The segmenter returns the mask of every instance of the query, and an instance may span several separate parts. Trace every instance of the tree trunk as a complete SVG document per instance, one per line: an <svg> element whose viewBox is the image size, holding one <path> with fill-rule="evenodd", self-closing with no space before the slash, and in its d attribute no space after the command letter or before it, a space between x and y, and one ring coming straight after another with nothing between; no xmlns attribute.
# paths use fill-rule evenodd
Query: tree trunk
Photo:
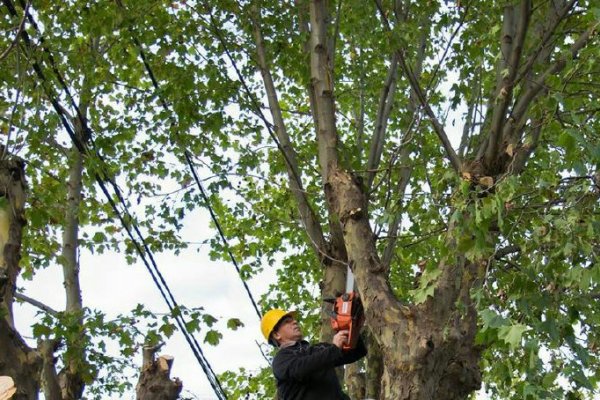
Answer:
<svg viewBox="0 0 600 400"><path fill-rule="evenodd" d="M155 355L158 350L158 347L145 347L143 351L143 364L141 374L136 388L137 400L166 400L177 399L182 389L182 383L178 378L170 379L170 372L174 357L166 355L161 356L155 360Z"/></svg>
<svg viewBox="0 0 600 400"><path fill-rule="evenodd" d="M71 151L71 161L63 235L62 263L63 267L64 284L66 295L66 312L75 316L79 324L83 326L83 308L79 277L78 236L79 220L78 216L81 201L83 164L81 154L74 146ZM62 400L75 400L81 398L84 388L84 381L82 377L82 369L86 366L85 357L84 332L81 332L75 340L67 344L73 357L65 360L65 367L59 372L59 379L62 395ZM83 136L80 132L76 132L81 136Z"/></svg>
<svg viewBox="0 0 600 400"><path fill-rule="evenodd" d="M339 216L344 230L344 236L349 259L354 271L365 308L367 321L383 353L384 367L380 400L423 400L443 397L452 400L464 399L482 384L478 364L480 353L474 342L476 330L476 314L469 295L478 273L477 264L467 262L461 257L451 263L442 263L437 267L442 271L437 280L434 295L419 305L404 305L393 296L386 277L386 272L376 252L373 233L369 224L365 196L359 179L344 171L337 169L332 172L327 186L328 200Z"/></svg>
<svg viewBox="0 0 600 400"><path fill-rule="evenodd" d="M379 345L369 330L368 334L363 336L367 338L367 344L368 352L367 356L366 381L366 392L365 397L368 399L374 399L379 398L381 387L381 383L383 371L383 357Z"/></svg>
<svg viewBox="0 0 600 400"><path fill-rule="evenodd" d="M14 327L14 321L12 308L18 275L20 270L19 266L22 230L26 222L24 216L25 190L25 182L23 161L17 158L12 157L7 159L0 160L0 220L0 252L2 256L0 260L0 375L5 375L13 378L17 389L13 399L18 400L24 400L37 399L39 388L38 378L41 370L41 357L34 351L28 347Z"/></svg>
<svg viewBox="0 0 600 400"><path fill-rule="evenodd" d="M365 398L366 392L366 378L365 373L361 371L363 362L361 361L355 362L357 363L350 364L345 367L345 373L344 380L346 384L347 389L347 393L352 400L361 400Z"/></svg>

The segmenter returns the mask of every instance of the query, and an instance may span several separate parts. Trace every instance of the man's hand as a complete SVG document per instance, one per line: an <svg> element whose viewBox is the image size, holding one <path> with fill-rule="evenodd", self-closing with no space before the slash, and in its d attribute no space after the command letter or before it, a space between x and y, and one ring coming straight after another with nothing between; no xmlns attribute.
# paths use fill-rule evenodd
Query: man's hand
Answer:
<svg viewBox="0 0 600 400"><path fill-rule="evenodd" d="M334 336L332 341L334 345L341 349L344 344L348 342L349 331L347 330L341 330L343 331L338 331Z"/></svg>

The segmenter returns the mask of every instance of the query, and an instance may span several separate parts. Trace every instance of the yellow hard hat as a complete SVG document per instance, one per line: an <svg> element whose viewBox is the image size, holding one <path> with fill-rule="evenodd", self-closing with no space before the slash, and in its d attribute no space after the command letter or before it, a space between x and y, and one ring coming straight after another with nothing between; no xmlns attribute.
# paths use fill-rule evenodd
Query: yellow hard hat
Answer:
<svg viewBox="0 0 600 400"><path fill-rule="evenodd" d="M295 318L298 312L294 311L286 311L279 309L273 309L265 313L261 320L261 330L263 335L268 342L271 334L274 328L281 319L287 316L291 316Z"/></svg>

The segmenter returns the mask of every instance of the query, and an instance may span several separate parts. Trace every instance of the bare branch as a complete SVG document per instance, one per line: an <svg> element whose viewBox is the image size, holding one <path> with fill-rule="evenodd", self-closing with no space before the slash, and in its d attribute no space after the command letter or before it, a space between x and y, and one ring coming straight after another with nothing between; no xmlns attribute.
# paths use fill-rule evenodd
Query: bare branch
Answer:
<svg viewBox="0 0 600 400"><path fill-rule="evenodd" d="M400 175L398 182L397 189L399 199L403 199L403 197L411 177L413 166L409 164L409 158L410 152L406 143L401 150L399 162L401 166ZM389 270L389 267L392 260L396 243L396 236L402 220L402 216L398 209L398 211L389 227L388 232L390 236L383 253L381 262L385 269ZM399 209L401 205L401 200L397 204Z"/></svg>
<svg viewBox="0 0 600 400"><path fill-rule="evenodd" d="M59 316L59 312L48 306L39 301L29 297L21 293L15 293L15 299L28 303L55 317Z"/></svg>
<svg viewBox="0 0 600 400"><path fill-rule="evenodd" d="M511 245L497 250L494 254L495 259L499 260L508 255L521 252L521 247L516 245Z"/></svg>
<svg viewBox="0 0 600 400"><path fill-rule="evenodd" d="M375 123L375 130L373 134L366 170L368 170L366 184L367 189L371 188L375 176L375 172L379 164L383 150L385 139L385 134L389 117L394 99L396 88L396 80L398 61L398 56L395 52L392 57L385 82L381 92L377 116Z"/></svg>
<svg viewBox="0 0 600 400"><path fill-rule="evenodd" d="M542 122L540 120L535 127L533 127L531 135L531 139L526 143L516 149L513 162L509 172L513 174L519 174L523 169L526 163L530 156L537 147L540 139L542 126Z"/></svg>
<svg viewBox="0 0 600 400"><path fill-rule="evenodd" d="M329 58L331 61L331 70L334 71L335 69L334 63L335 59L335 51L337 39L339 37L340 23L341 19L342 9L343 0L339 0L337 4L336 17L334 27L334 33L330 39L329 49Z"/></svg>
<svg viewBox="0 0 600 400"><path fill-rule="evenodd" d="M462 168L462 164L458 156L452 146L442 125L431 108L413 72L406 62L402 52L398 52L400 59L399 59L401 67L408 79L420 103L433 126L435 132L442 143L443 146L446 151L446 155L448 158L455 171L459 172Z"/></svg>
<svg viewBox="0 0 600 400"><path fill-rule="evenodd" d="M475 125L475 112L478 105L481 83L478 79L477 84L473 85L473 93L471 102L469 103L462 135L461 140L459 147L458 152L459 157L464 157L468 149L469 145L469 141L471 136L473 132L473 128Z"/></svg>
<svg viewBox="0 0 600 400"><path fill-rule="evenodd" d="M18 26L17 31L13 40L9 46L5 51L0 54L0 62L4 60L16 45L20 36L24 29L26 20L27 20L27 15L29 7L30 7L31 1L29 0L26 5L24 10L24 14L21 21Z"/></svg>
<svg viewBox="0 0 600 400"><path fill-rule="evenodd" d="M58 349L60 342L57 340L44 340L38 342L38 352L41 354L42 362L41 385L44 393L44 397L49 400L62 400L61 388L60 387L58 375L56 371L56 367L54 354Z"/></svg>
<svg viewBox="0 0 600 400"><path fill-rule="evenodd" d="M568 13L574 6L578 0L571 0L557 13L552 13L552 8L550 7L548 15L543 19L549 23L541 28L543 34L539 44L534 47L534 52L529 56L517 78L515 79L514 86L518 85L531 71L539 57L543 49L546 48L554 34L558 26L564 19Z"/></svg>
<svg viewBox="0 0 600 400"><path fill-rule="evenodd" d="M446 154L452 166L458 173L462 168L461 161L454 150L442 125L433 111L430 106L414 72L408 64L402 51L396 51L401 68L408 80L412 89L433 126L434 130L446 151ZM377 7L386 29L391 32L391 28L380 2L376 1Z"/></svg>
<svg viewBox="0 0 600 400"><path fill-rule="evenodd" d="M335 122L335 109L333 93L333 76L332 65L327 48L327 21L329 17L326 1L321 0L311 0L310 5L311 28L310 61L311 80L314 91L318 123L318 149L323 183L327 182L330 170L338 165L337 144L337 138Z"/></svg>

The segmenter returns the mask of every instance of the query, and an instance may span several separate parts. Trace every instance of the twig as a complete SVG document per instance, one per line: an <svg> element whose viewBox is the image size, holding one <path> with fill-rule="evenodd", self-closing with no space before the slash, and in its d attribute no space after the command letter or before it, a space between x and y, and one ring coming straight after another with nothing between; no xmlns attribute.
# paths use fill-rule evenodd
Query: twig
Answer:
<svg viewBox="0 0 600 400"><path fill-rule="evenodd" d="M18 41L19 37L23 31L27 17L28 10L31 2L32 1L28 1L26 5L23 17L18 27L17 32L13 40L7 49L1 54L0 55L0 62L4 60L16 45Z"/></svg>

